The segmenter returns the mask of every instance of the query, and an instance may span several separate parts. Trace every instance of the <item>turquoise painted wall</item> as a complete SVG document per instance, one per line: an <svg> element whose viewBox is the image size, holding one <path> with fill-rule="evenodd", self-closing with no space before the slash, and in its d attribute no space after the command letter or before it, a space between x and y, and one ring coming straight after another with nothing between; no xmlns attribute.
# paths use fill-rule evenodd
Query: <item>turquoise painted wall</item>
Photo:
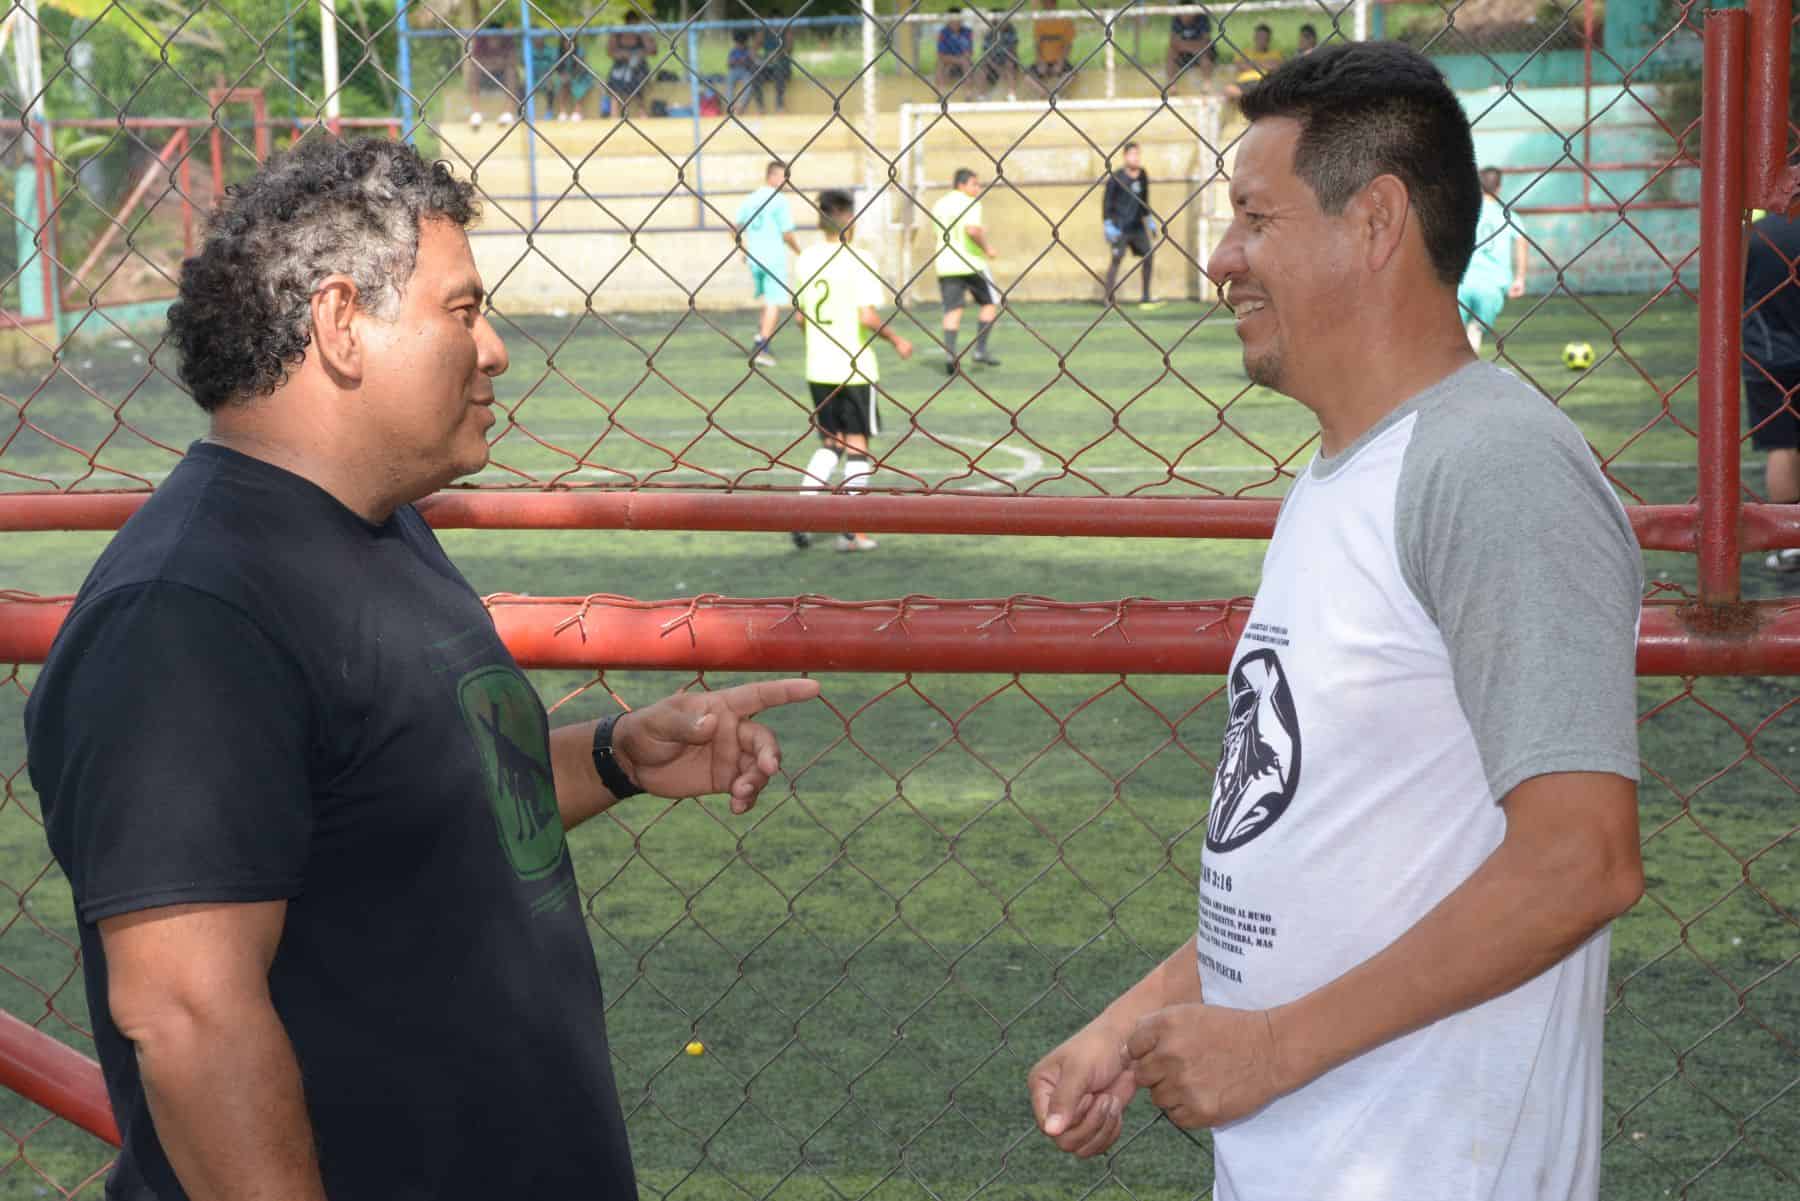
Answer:
<svg viewBox="0 0 1800 1201"><path fill-rule="evenodd" d="M1515 223L1536 248L1527 279L1532 293L1546 291L1560 282L1574 292L1642 292L1660 290L1677 275L1692 283L1697 272L1698 216L1694 210L1644 207L1649 203L1698 201L1699 172L1689 167L1659 174L1652 167L1594 169L1587 173L1570 169L1581 163L1665 163L1674 156L1675 144L1649 117L1657 101L1656 88L1639 85L1628 90L1618 87L1485 88L1458 92L1474 128L1478 162L1503 169L1502 199L1510 206L1531 207L1589 204L1625 211L1515 215ZM1581 130L1588 129L1585 157Z"/></svg>

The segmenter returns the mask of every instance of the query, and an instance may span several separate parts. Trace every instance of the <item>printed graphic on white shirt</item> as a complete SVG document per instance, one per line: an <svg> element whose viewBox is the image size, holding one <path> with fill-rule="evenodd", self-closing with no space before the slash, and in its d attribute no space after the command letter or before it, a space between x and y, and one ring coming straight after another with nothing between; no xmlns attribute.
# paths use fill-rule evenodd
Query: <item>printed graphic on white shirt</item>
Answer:
<svg viewBox="0 0 1800 1201"><path fill-rule="evenodd" d="M1261 647L1243 656L1233 669L1228 688L1230 715L1214 785L1206 842L1208 852L1228 853L1266 832L1285 813L1299 786L1303 744L1292 693L1277 650Z"/></svg>

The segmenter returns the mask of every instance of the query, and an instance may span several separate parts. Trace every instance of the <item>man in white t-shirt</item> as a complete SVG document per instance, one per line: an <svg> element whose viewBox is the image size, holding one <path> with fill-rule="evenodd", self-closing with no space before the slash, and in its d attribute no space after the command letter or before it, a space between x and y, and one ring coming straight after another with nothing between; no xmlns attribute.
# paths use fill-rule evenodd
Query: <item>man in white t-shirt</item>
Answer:
<svg viewBox="0 0 1800 1201"><path fill-rule="evenodd" d="M1179 1127L1214 1129L1216 1201L1572 1201L1597 1197L1608 924L1639 897L1634 664L1643 570L1626 516L1575 426L1533 388L1472 354L1454 297L1474 244L1481 195L1466 116L1431 62L1397 42L1332 45L1284 65L1248 92L1230 191L1234 217L1208 266L1234 313L1249 378L1301 402L1319 419L1320 449L1285 498L1225 689L1229 710L1201 860L1197 934L1033 1069L1027 1085L1041 1130L1076 1156L1105 1152L1139 1088Z"/></svg>
<svg viewBox="0 0 1800 1201"><path fill-rule="evenodd" d="M911 357L912 344L890 327L878 312L893 296L876 271L852 246L855 211L853 197L841 190L825 190L818 199L820 226L827 238L801 251L795 270L795 305L806 339L806 376L815 410L813 422L822 444L813 454L801 475L801 486L812 491L828 487L833 470L842 464L842 488L847 492L865 491L874 469L869 457L869 438L879 432L875 391L880 372L874 342L879 338L892 344L903 360ZM839 551L875 550L875 540L849 530L836 541ZM795 531L792 541L802 550L811 545L810 534Z"/></svg>

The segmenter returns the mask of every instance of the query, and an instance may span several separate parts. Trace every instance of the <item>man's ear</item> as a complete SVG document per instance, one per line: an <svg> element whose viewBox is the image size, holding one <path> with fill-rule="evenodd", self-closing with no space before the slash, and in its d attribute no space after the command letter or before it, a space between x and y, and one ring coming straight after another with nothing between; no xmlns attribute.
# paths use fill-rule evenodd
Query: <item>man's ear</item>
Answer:
<svg viewBox="0 0 1800 1201"><path fill-rule="evenodd" d="M1350 202L1357 229L1363 240L1366 267L1374 273L1386 268L1398 253L1403 243L1410 216L1410 198L1404 183L1393 174L1382 174L1371 181Z"/></svg>
<svg viewBox="0 0 1800 1201"><path fill-rule="evenodd" d="M334 274L327 277L312 294L310 305L312 324L312 347L318 353L321 366L335 379L346 384L361 383L364 367L364 348L355 319L361 314L359 290L348 275Z"/></svg>

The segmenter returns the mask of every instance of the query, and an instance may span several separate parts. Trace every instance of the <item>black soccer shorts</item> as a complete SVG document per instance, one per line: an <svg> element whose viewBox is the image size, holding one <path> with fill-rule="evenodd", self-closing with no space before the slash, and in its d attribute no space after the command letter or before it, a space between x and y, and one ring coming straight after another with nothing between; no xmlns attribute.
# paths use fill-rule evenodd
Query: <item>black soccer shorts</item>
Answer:
<svg viewBox="0 0 1800 1201"><path fill-rule="evenodd" d="M873 436L879 432L872 389L869 384L833 384L808 381L815 408L814 421L819 432L841 436L850 435Z"/></svg>

